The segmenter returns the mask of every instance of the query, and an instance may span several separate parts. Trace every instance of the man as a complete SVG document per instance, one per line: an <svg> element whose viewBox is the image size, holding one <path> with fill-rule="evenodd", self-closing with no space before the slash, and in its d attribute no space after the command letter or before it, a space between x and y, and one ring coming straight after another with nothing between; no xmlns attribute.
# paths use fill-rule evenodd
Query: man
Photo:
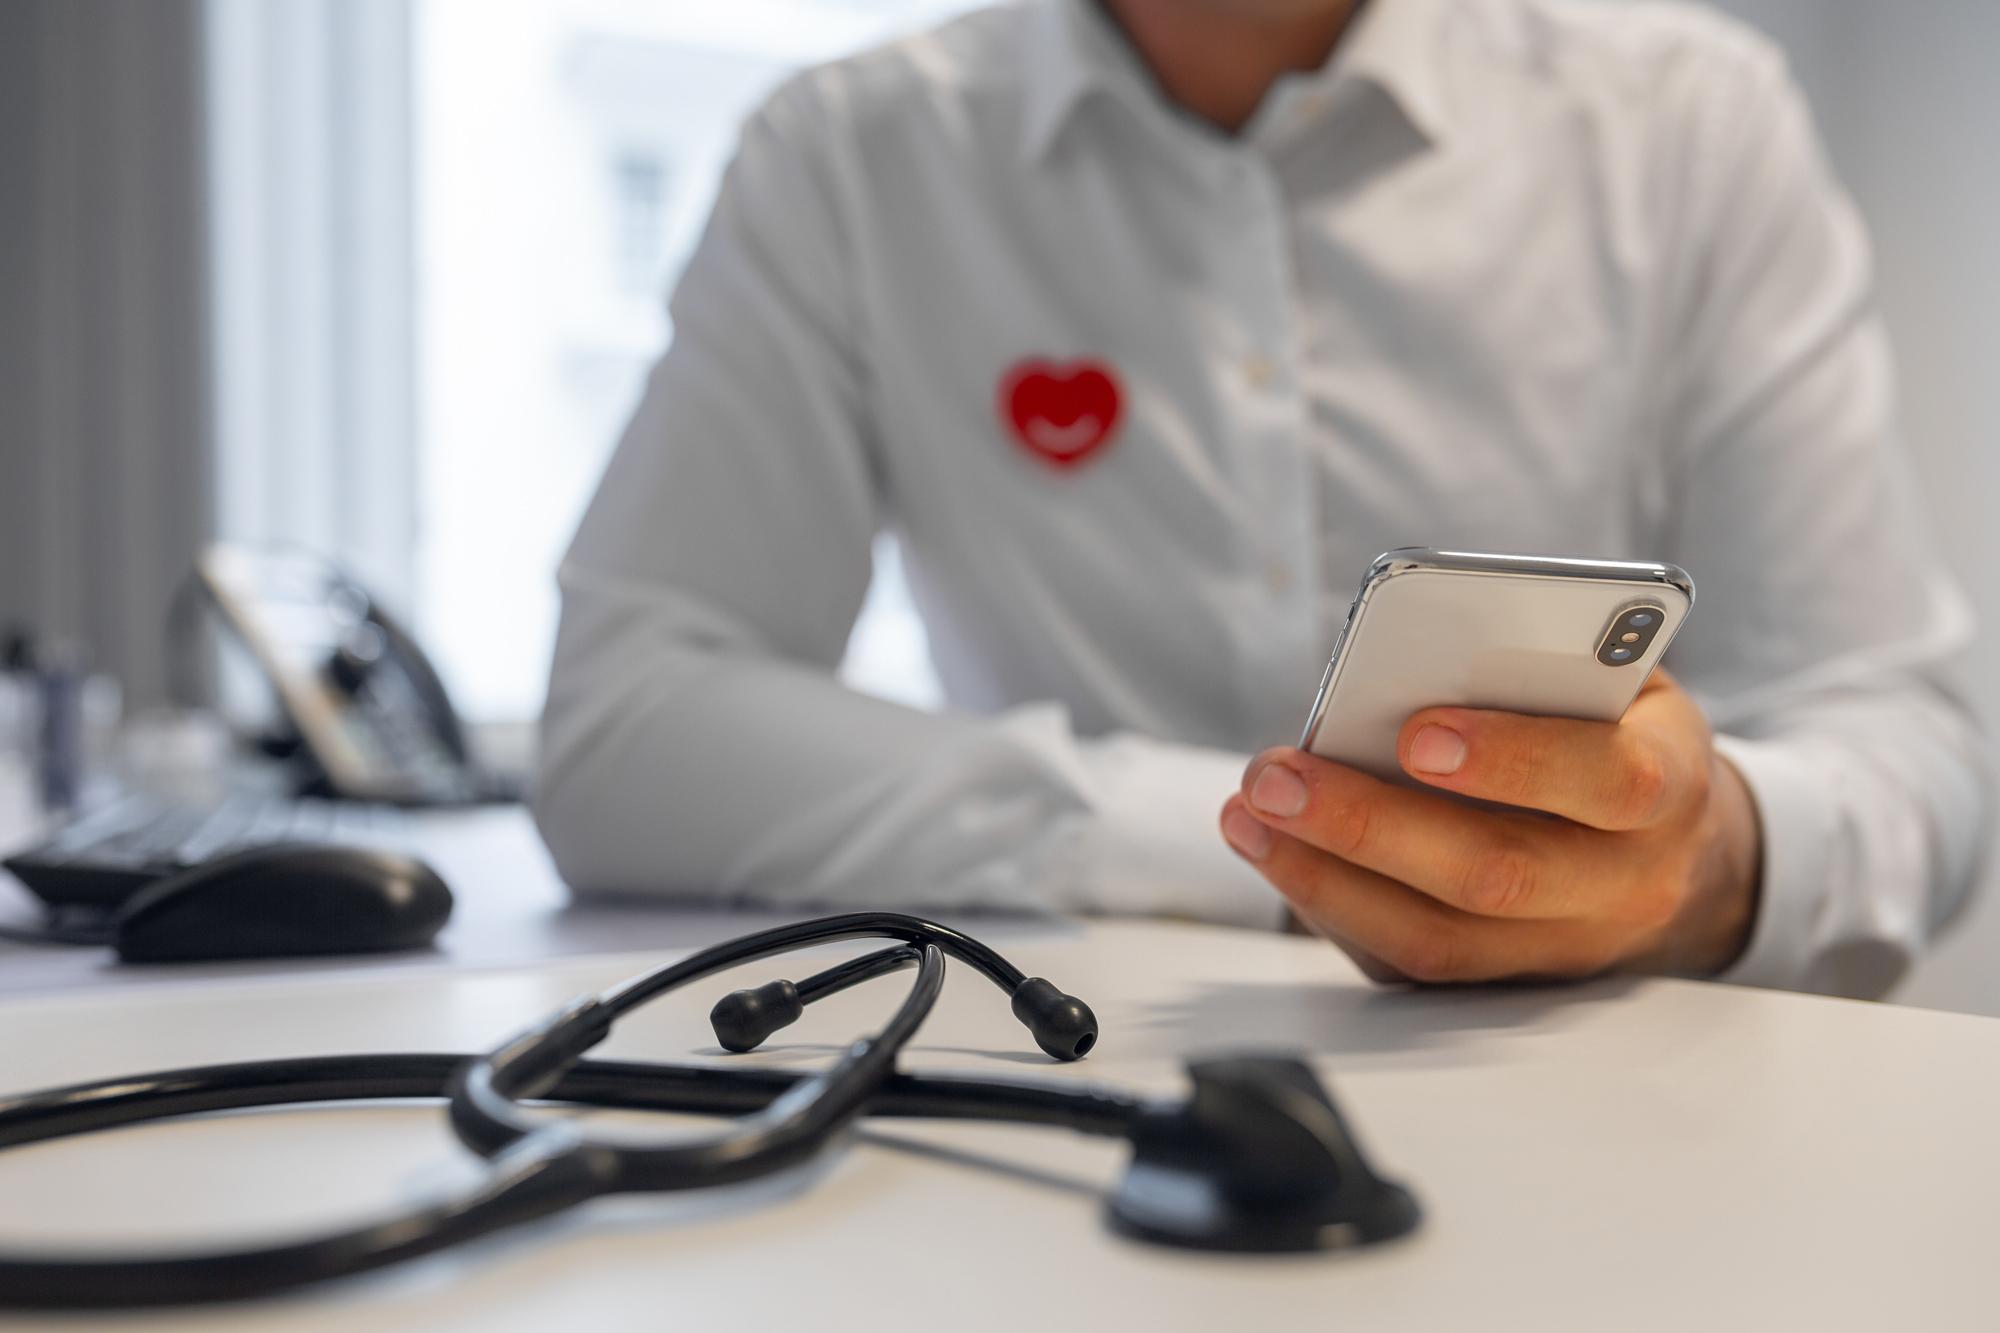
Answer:
<svg viewBox="0 0 2000 1333"><path fill-rule="evenodd" d="M1859 224L1822 163L1800 98L1762 41L1696 9L1525 0L1080 0L1032 0L795 78L754 117L672 308L676 332L562 570L565 611L549 700L537 817L572 884L792 904L856 901L1173 913L1268 926L1281 915L1265 883L1375 976L1443 981L1652 968L1860 994L1881 994L1966 897L1989 799L1981 742L1944 674L1969 621L1925 536L1895 435L1892 384ZM1245 756L1294 736L1355 583L1375 553L1396 544L1671 560L1693 572L1701 602L1659 676L1618 726L1434 709L1404 729L1404 765L1431 787L1544 813L1512 813L1384 784L1285 747ZM885 526L899 534L953 712L928 716L844 691L831 676L870 576L870 538Z"/></svg>

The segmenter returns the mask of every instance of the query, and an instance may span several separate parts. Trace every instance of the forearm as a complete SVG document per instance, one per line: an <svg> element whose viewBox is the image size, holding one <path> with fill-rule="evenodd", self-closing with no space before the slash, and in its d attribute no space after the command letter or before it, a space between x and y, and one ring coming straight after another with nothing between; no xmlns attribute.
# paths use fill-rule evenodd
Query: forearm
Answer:
<svg viewBox="0 0 2000 1333"><path fill-rule="evenodd" d="M921 712L849 692L825 668L777 658L726 617L668 588L626 589L571 570L567 575L564 625L544 728L544 759L535 800L536 817L566 880L577 888L762 903L839 903L1037 911L1154 912L1269 926L1279 915L1270 894L1223 849L1213 831L1212 811L1236 780L1243 757L1133 737L1078 739L1057 706L1022 708L993 719Z"/></svg>
<svg viewBox="0 0 2000 1333"><path fill-rule="evenodd" d="M1900 675L1867 688L1849 687L1770 707L1760 715L1726 722L1716 745L1747 780L1759 809L1762 832L1761 898L1749 948L1724 979L1873 998L1887 992L1965 903L1983 860L1994 782L1985 740L1967 709L1928 676Z"/></svg>
<svg viewBox="0 0 2000 1333"><path fill-rule="evenodd" d="M863 898L943 904L975 895L1034 908L1025 884L1001 882L1035 830L1073 803L1059 775L1038 771L1032 754L1008 743L1004 727L979 728L962 719L924 714L842 690L822 668L786 662L692 599L668 589L626 593L567 578L564 619L544 725L544 758L535 796L536 817L565 878L577 889L646 892L679 897L828 902ZM954 777L978 771L1010 800L953 800ZM965 835L954 840L916 816L923 809L953 809Z"/></svg>
<svg viewBox="0 0 2000 1333"><path fill-rule="evenodd" d="M1973 630L1899 440L1894 366L1871 288L1872 268L1861 220L1828 171L1800 94L1775 61L1764 60L1722 79L1688 156L1690 197L1701 199L1680 298L1667 423L1673 515L1663 546L1705 582L1700 608L1674 648L1673 667L1704 701L1722 753L1747 780L1762 826L1760 901L1748 949L1726 978L1857 995L1885 993L1964 900L1977 873L1992 785L1982 736L1949 682Z"/></svg>

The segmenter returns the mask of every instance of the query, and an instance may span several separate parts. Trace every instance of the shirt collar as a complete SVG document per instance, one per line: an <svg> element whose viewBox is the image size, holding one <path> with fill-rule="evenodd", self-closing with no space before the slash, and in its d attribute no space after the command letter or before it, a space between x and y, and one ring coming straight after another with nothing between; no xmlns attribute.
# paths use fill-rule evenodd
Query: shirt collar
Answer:
<svg viewBox="0 0 2000 1333"><path fill-rule="evenodd" d="M1031 160L1041 161L1079 104L1092 94L1143 73L1133 52L1093 0L1044 0L1027 11L1022 56L1024 63L1023 149Z"/></svg>
<svg viewBox="0 0 2000 1333"><path fill-rule="evenodd" d="M1031 161L1041 160L1081 103L1094 92L1121 88L1159 99L1151 79L1125 40L1093 0L1041 0L1025 17L1022 147ZM1350 77L1376 84L1392 97L1415 128L1433 143L1441 141L1448 128L1446 101L1436 57L1439 9L1447 0L1368 0L1324 69L1294 77L1311 86L1330 88Z"/></svg>
<svg viewBox="0 0 2000 1333"><path fill-rule="evenodd" d="M1325 79L1346 74L1377 84L1394 99L1412 125L1433 144L1442 142L1449 131L1448 106L1438 49L1442 12L1451 0L1367 0L1351 31L1344 36L1327 67L1308 78Z"/></svg>

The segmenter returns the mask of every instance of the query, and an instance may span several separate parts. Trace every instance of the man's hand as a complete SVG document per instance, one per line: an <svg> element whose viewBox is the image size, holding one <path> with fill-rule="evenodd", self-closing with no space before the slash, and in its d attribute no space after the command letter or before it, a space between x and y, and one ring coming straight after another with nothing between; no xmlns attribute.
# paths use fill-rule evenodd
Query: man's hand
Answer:
<svg viewBox="0 0 2000 1333"><path fill-rule="evenodd" d="M1596 723L1460 708L1430 708L1411 716L1398 736L1402 768L1430 787L1522 809L1480 809L1429 791L1400 787L1288 747L1257 755L1221 814L1224 835L1291 903L1298 916L1346 950L1373 979L1436 982L1590 975L1615 968L1709 974L1730 965L1745 946L1754 917L1760 850L1755 805L1739 774L1714 751L1706 721L1693 701L1663 672L1656 672L1620 724Z"/></svg>

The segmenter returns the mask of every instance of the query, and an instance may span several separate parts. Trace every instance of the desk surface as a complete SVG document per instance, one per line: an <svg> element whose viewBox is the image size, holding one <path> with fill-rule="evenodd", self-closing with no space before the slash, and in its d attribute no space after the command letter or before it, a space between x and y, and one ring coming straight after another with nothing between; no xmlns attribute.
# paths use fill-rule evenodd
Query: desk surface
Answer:
<svg viewBox="0 0 2000 1333"><path fill-rule="evenodd" d="M956 966L911 1066L1175 1090L1181 1055L1250 1043L1309 1051L1383 1169L1407 1179L1427 1206L1427 1226L1395 1246L1329 1257L1221 1258L1149 1249L1108 1234L1097 1211L1123 1149L1044 1130L884 1122L803 1175L703 1196L615 1199L548 1226L301 1298L157 1317L154 1326L191 1328L444 1329L1043 1327L1108 1329L1303 1326L1379 1329L1994 1328L2000 1312L1991 1254L2000 1177L2000 1021L1676 981L1617 981L1576 988L1380 993L1316 941L1166 924L1016 926L994 936L1019 963L1090 1000L1105 1036L1087 1061L1057 1068L1033 1054L993 988ZM266 1236L419 1198L473 1170L430 1106L222 1116L0 1154L0 1247ZM659 961L650 953L481 970L329 973L19 996L0 1002L7 1090L171 1065L288 1054L481 1047L570 996ZM885 1014L891 980L831 999L753 1059L778 1066L816 1061ZM712 989L644 1011L603 1049L611 1056L718 1058L702 1020ZM765 964L711 989L770 978Z"/></svg>

